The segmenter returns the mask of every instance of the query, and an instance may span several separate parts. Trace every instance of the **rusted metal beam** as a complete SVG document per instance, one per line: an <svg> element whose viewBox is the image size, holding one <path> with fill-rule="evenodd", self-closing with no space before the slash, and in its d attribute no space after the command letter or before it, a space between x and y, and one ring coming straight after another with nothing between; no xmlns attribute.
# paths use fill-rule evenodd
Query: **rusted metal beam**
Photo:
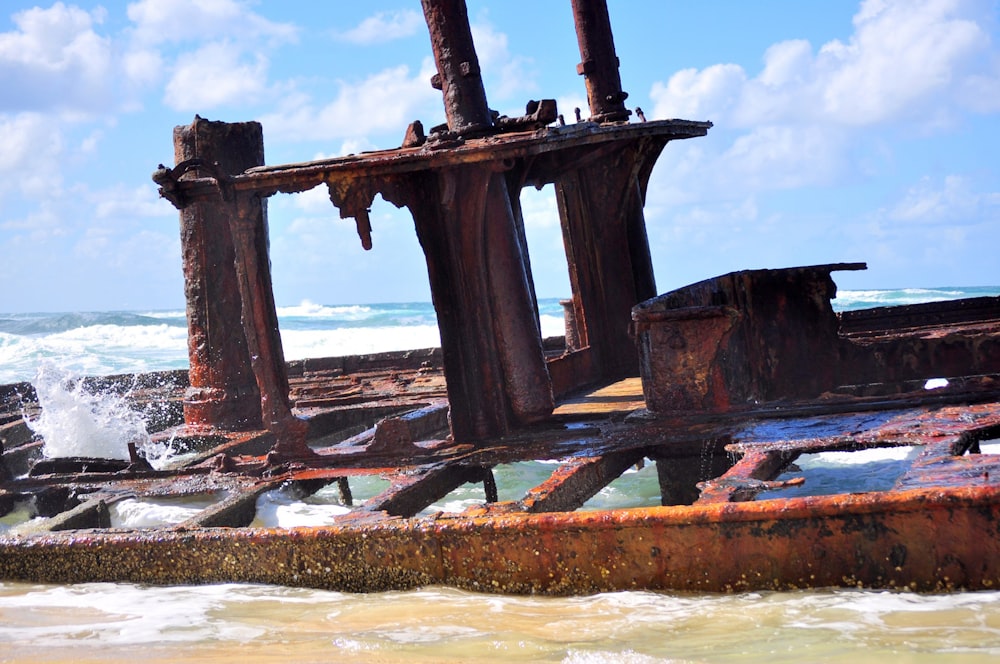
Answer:
<svg viewBox="0 0 1000 664"><path fill-rule="evenodd" d="M522 511L532 513L569 511L576 510L626 470L633 466L643 458L642 450L627 450L620 452L609 453L598 457L576 458L563 464L542 484L530 490L520 502Z"/></svg>
<svg viewBox="0 0 1000 664"><path fill-rule="evenodd" d="M762 491L788 486L788 483L778 483L771 481L793 462L797 456L796 452L780 451L752 451L743 455L738 462L722 475L697 483L700 494L697 498L697 504L736 502L752 500Z"/></svg>
<svg viewBox="0 0 1000 664"><path fill-rule="evenodd" d="M395 478L391 486L385 491L367 502L362 509L367 512L382 512L394 516L411 517L465 483L477 483L485 480L484 468L465 464L429 466L418 472Z"/></svg>
<svg viewBox="0 0 1000 664"><path fill-rule="evenodd" d="M105 499L94 499L85 502L72 509L55 516L43 525L43 529L53 532L70 530L110 528L111 524L109 504Z"/></svg>
<svg viewBox="0 0 1000 664"><path fill-rule="evenodd" d="M430 284L441 336L453 434L458 441L473 441L507 433L516 425L534 422L551 414L553 399L534 306L533 285L529 282L523 250L517 234L504 174L482 166L467 166L429 174L421 184L412 186L407 200L426 259Z"/></svg>
<svg viewBox="0 0 1000 664"><path fill-rule="evenodd" d="M237 281L242 307L242 322L254 375L260 394L261 419L265 427L275 435L276 441L272 451L276 459L294 459L308 457L313 454L306 442L308 423L292 414L287 371L279 330L270 272L266 212L266 200L255 194L234 194L229 222L233 239Z"/></svg>
<svg viewBox="0 0 1000 664"><path fill-rule="evenodd" d="M432 81L433 87L442 90L449 130L458 134L471 135L487 133L492 129L493 123L484 88L477 54L474 47L465 0L422 0L423 11L430 35L432 48L437 66L437 74Z"/></svg>
<svg viewBox="0 0 1000 664"><path fill-rule="evenodd" d="M585 76L588 100L592 121L599 122L626 121L630 114L623 103L629 95L622 90L619 72L619 60L616 54L606 0L572 0L573 15L582 60L577 69L578 74Z"/></svg>
<svg viewBox="0 0 1000 664"><path fill-rule="evenodd" d="M556 178L555 188L573 296L572 300L573 314L579 343L590 347L602 379L610 380L638 373L638 356L631 331L631 308L657 294L650 256L643 212L646 182L640 182L640 174L645 172L648 162L655 161L665 143L637 141L606 152L600 160L582 163L574 169L564 171Z"/></svg>
<svg viewBox="0 0 1000 664"><path fill-rule="evenodd" d="M386 150L308 162L259 167L227 178L227 187L233 192L252 191L267 197L277 192L294 193L305 191L337 178L356 178L361 174L370 179L444 169L471 163L502 163L522 159L539 163L540 170L536 172L534 164L527 171L525 182L538 185L553 181L554 174L576 166L581 156L576 149L597 149L609 143L654 138L664 142L704 136L712 126L712 122L681 120L659 120L650 122L601 126L590 124L577 129L571 126L540 131L495 135L485 139L467 140L446 149L419 148ZM179 196L173 203L180 208L199 200L214 200L221 194L218 180L211 176L193 177L189 175L171 184ZM562 166L553 167L544 163L549 154ZM155 178L162 194L167 193L161 178Z"/></svg>
<svg viewBox="0 0 1000 664"><path fill-rule="evenodd" d="M256 515L256 503L260 495L268 491L277 489L286 481L282 479L276 481L262 482L256 486L235 492L218 503L200 512L195 516L176 525L175 528L182 530L187 529L217 527L237 528L249 526L253 521Z"/></svg>

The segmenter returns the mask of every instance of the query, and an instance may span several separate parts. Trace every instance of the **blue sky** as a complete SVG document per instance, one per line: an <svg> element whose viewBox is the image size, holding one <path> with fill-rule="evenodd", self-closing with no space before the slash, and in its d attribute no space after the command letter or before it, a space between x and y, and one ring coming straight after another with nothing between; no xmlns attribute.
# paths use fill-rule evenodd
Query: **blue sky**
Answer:
<svg viewBox="0 0 1000 664"><path fill-rule="evenodd" d="M839 274L841 288L1000 285L1000 262L995 258L1000 232L1000 35L997 0L781 0L729 1L610 0L609 7L629 107L642 106L648 119L680 118L715 122L707 137L668 144L651 179L646 214L659 291L732 270L866 260L868 272ZM398 146L408 123L418 118L428 127L443 121L442 97L428 85L434 66L418 0L304 3L227 0L151 0L40 4L6 0L0 13L0 312L181 308L183 301L177 212L159 197L149 176L158 163L172 163L172 128L200 116L214 120L263 122L267 162L274 165ZM374 250L362 251L351 220L342 220L321 187L305 194L273 196L269 210L275 294L278 304L429 301L426 270L409 214L377 199L372 212ZM530 98L555 98L568 119L575 105L587 109L569 0L467 1L491 108L517 116ZM568 286L554 198L550 189L522 193L536 285L541 298L567 296Z"/></svg>

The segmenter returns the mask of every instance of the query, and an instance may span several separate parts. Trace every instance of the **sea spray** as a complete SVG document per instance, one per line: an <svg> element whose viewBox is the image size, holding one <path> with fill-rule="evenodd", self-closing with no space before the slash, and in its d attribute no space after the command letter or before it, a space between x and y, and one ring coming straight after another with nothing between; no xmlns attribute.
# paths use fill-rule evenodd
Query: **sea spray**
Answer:
<svg viewBox="0 0 1000 664"><path fill-rule="evenodd" d="M27 421L30 428L44 440L43 455L50 458L67 457L84 457L129 460L128 444L132 443L147 456L151 450L151 441L143 417L129 406L124 396L108 392L92 392L87 389L82 378L74 377L53 363L43 362L39 367L33 382L42 411L37 419ZM164 450L155 450L157 456L162 456Z"/></svg>

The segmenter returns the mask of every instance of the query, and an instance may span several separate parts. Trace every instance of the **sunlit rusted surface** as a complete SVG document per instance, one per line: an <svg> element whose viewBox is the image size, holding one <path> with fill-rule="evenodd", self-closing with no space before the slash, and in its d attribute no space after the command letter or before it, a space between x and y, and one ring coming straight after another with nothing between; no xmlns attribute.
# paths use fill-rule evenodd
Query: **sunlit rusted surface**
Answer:
<svg viewBox="0 0 1000 664"><path fill-rule="evenodd" d="M149 533L80 532L70 541L52 534L18 541L0 540L0 567L3 577L45 582L114 581L167 584L240 581L365 592L407 588L435 583L488 592L566 594L631 589L729 591L854 585L925 591L993 587L1000 582L1000 544L995 536L1000 510L1000 489L993 486L896 492L875 503L864 496L842 496L689 507L662 507L608 513L520 515L439 519L403 520L286 530L231 529L171 530Z"/></svg>

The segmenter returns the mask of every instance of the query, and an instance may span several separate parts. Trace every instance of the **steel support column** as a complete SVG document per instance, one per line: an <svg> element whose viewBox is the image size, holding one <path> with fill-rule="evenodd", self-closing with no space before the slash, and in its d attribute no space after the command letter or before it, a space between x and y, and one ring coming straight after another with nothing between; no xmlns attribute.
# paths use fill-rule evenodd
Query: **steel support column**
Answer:
<svg viewBox="0 0 1000 664"><path fill-rule="evenodd" d="M228 225L228 210L216 201L196 201L180 210L180 228L187 315L190 388L185 396L184 415L186 424L232 430L260 429L260 395L251 367L245 336L241 326L232 324L240 319L241 303L234 267L234 249ZM177 164L196 159L208 164L217 164L221 173L232 175L263 164L261 126L257 123L235 123L209 122L196 116L193 124L174 128L175 160Z"/></svg>

